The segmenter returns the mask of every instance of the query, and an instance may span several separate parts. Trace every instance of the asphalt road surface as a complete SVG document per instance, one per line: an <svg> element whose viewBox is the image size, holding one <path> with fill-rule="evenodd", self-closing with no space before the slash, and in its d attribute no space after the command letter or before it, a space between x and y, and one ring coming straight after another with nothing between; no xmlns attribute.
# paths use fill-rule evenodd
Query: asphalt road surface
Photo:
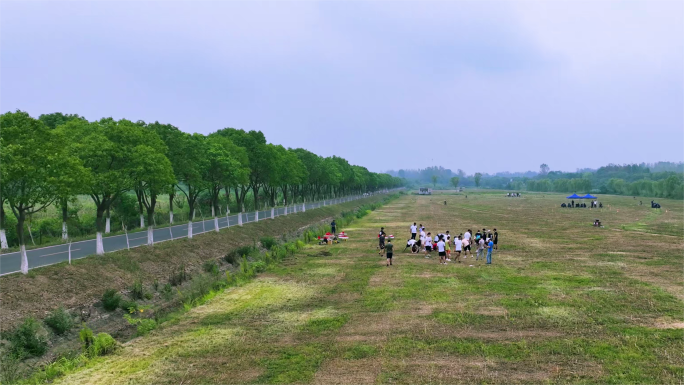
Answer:
<svg viewBox="0 0 684 385"><path fill-rule="evenodd" d="M29 264L29 269L58 263L69 260L69 246L65 244L27 250L27 256ZM128 233L128 245L126 235L103 237L103 244L105 252L109 252L146 245L147 241L147 229L139 231ZM186 222L181 224L154 230L154 243L157 243L178 238L187 238L188 223ZM21 257L20 252L13 252L0 255L0 275L10 274L20 271ZM93 239L71 243L71 259L79 259L96 253L96 241ZM214 220L213 218L193 222L193 237L204 232L214 231ZM219 217L219 229L238 225L238 214L227 216ZM341 198L325 201L326 206L362 198L356 197ZM255 221L255 212L243 213L243 224ZM271 209L259 212L259 220L266 220L271 218ZM306 203L306 210L314 209L323 206L323 202ZM274 216L284 215L286 209L282 207L274 210ZM288 215L293 214L295 206L288 206ZM297 212L301 212L302 204L297 204Z"/></svg>

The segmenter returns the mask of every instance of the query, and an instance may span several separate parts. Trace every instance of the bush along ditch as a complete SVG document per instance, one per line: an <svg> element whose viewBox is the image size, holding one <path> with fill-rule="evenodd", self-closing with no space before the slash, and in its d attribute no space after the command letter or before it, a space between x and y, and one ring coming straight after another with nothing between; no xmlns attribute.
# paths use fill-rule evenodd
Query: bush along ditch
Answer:
<svg viewBox="0 0 684 385"><path fill-rule="evenodd" d="M258 274L294 255L308 244L316 242L318 237L330 231L330 225L311 225L303 230L302 235L297 238L284 241L265 236L253 245L240 247L230 251L222 259L206 261L203 265L201 271L192 275L186 271L186 267L182 265L176 269L165 284L157 282L150 287L166 302L179 305L166 310L160 309L153 310L152 306L140 305L135 301L150 299L151 293L146 292L141 281L136 279L130 287L129 299L125 299L121 294L113 289L106 290L103 294L101 302L104 309L108 311L122 309L124 318L128 323L136 328L136 335L141 336L151 332L168 321L177 319L185 312L208 301L228 288L243 285L249 282ZM81 354L60 357L37 371L22 383L43 383L76 370L98 356L111 353L116 347L116 341L106 333L95 334L84 324L79 334L83 347ZM29 319L15 332L29 337L14 338L19 341L14 351L21 352L20 359L29 355L38 356L44 354L48 346L47 338L41 332L42 324L34 319ZM380 202L362 205L355 210L343 212L335 218L339 230L404 194L400 192L387 196ZM52 314L54 318L59 310Z"/></svg>

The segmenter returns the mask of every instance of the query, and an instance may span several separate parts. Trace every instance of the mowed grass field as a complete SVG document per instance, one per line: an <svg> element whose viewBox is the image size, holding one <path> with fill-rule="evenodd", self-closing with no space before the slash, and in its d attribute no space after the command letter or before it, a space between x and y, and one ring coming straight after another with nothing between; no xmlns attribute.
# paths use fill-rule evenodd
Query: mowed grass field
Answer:
<svg viewBox="0 0 684 385"><path fill-rule="evenodd" d="M348 242L331 246L312 246L246 285L228 290L148 335L126 343L115 355L99 358L83 370L61 379L59 383L102 384L150 383L173 384L242 383L400 384L446 383L680 383L684 375L683 218L682 202L662 200L663 208L659 213L629 197L602 197L604 210L560 209L564 198L555 194L527 194L522 198L506 198L502 194L469 193L467 199L462 195L405 196L381 208L344 230L352 236ZM401 252L409 235L407 226L414 221L424 224L429 231L459 233L469 229L499 229L500 249L494 252L492 266L477 265L470 257L460 264L440 265L435 253L432 259ZM376 252L376 235L380 225L396 236L395 265L388 268ZM601 219L606 228L591 227L594 218Z"/></svg>

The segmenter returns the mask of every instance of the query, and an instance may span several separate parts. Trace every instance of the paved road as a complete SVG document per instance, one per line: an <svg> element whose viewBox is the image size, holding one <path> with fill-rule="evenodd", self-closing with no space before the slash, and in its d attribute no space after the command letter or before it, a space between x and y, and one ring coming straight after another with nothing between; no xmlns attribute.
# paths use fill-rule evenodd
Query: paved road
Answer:
<svg viewBox="0 0 684 385"><path fill-rule="evenodd" d="M32 268L54 264L68 260L68 245L63 244L26 251L30 269ZM147 244L147 230L128 233L128 246L125 234L103 238L103 244L105 252L109 252L141 246ZM187 237L188 222L178 225L154 230L154 243L162 242L173 239ZM0 254L0 276L20 271L21 256L19 252ZM71 259L79 259L96 253L96 241L94 239L71 243ZM213 219L200 220L193 223L193 236L210 231L214 231L214 223ZM219 217L219 228L223 228L238 225L238 214L227 217ZM336 204L361 198L364 196L333 199L325 201L325 205ZM243 223L255 222L255 212L243 213ZM259 220L271 219L271 209L259 212ZM306 210L314 209L323 206L323 202L306 203ZM285 207L274 209L274 216L280 216L285 214ZM293 214L295 206L288 206L288 215ZM302 211L302 204L297 204L297 213Z"/></svg>

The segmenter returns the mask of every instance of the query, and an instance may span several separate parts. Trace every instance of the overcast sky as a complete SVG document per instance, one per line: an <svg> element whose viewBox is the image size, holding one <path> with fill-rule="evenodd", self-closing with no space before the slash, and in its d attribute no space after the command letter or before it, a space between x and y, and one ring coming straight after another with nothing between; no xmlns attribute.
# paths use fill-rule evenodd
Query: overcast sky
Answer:
<svg viewBox="0 0 684 385"><path fill-rule="evenodd" d="M415 2L372 1L303 2L134 2L130 1L0 2L0 107L3 112L20 109L35 116L52 112L77 113L91 120L107 117L171 123L188 132L209 133L224 127L262 130L270 142L290 147L302 147L324 156L337 155L375 171L436 165L473 172L537 170L541 163L548 163L553 171L620 163L684 160L684 1L467 2L463 1Z"/></svg>

